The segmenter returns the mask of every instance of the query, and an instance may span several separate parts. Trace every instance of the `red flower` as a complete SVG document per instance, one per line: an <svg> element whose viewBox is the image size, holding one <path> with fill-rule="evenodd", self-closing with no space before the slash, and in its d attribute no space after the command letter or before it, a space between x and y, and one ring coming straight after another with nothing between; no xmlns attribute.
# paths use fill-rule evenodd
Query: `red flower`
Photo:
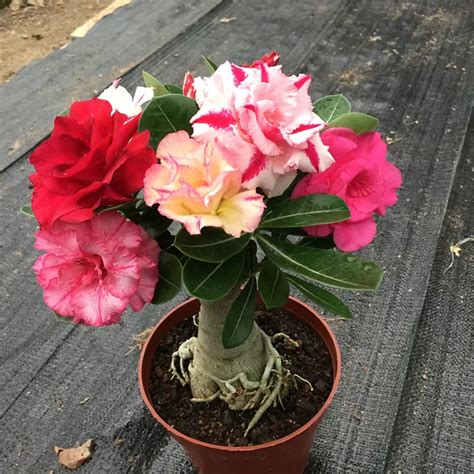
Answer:
<svg viewBox="0 0 474 474"><path fill-rule="evenodd" d="M275 66L279 64L280 57L279 53L275 51L271 51L271 52L264 55L259 59L250 64L241 65L243 66L241 67L254 68L259 67L260 64L263 63L270 67Z"/></svg>
<svg viewBox="0 0 474 474"><path fill-rule="evenodd" d="M49 227L57 220L73 223L85 221L92 217L95 209L102 206L120 204L131 200L132 195L143 187L143 180L146 170L156 162L155 152L148 147L149 131L137 132L139 116L131 118L118 112L112 113L112 108L109 102L99 99L86 100L72 104L69 116L56 118L53 131L49 139L43 142L32 154L30 160L36 171L30 178L34 188L32 200L32 206L35 216L42 227Z"/></svg>

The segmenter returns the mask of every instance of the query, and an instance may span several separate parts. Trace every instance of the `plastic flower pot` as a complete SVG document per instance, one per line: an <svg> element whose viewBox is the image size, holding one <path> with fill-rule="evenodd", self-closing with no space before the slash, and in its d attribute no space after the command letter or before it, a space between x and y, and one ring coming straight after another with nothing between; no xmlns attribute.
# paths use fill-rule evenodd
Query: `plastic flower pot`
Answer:
<svg viewBox="0 0 474 474"><path fill-rule="evenodd" d="M341 357L339 347L335 337L329 326L317 312L297 299L291 297L284 307L296 318L306 323L318 333L325 342L331 356L334 377L331 391L322 408L304 425L292 433L280 439L258 445L243 447L235 447L210 444L188 436L176 430L166 422L154 408L150 394L150 376L155 352L160 343L171 329L182 321L199 312L199 301L193 298L178 306L162 318L150 335L141 353L139 368L139 380L141 396L152 415L186 451L198 472L202 474L295 474L302 473L309 457L317 426L333 399L341 376Z"/></svg>

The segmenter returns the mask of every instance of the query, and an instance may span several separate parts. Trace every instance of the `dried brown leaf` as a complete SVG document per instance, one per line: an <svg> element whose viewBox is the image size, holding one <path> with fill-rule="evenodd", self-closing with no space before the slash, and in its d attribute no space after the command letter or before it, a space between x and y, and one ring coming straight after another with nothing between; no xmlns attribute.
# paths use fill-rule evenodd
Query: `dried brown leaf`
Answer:
<svg viewBox="0 0 474 474"><path fill-rule="evenodd" d="M69 469L74 470L78 468L92 457L92 452L93 440L89 439L79 447L69 448L63 448L55 446L54 449L55 453L58 455L58 459L59 463Z"/></svg>

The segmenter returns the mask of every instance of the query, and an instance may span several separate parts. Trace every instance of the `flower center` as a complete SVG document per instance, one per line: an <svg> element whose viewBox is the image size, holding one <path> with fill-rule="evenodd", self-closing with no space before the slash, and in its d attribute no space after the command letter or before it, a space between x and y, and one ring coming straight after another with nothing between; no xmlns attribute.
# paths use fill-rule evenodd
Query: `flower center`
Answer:
<svg viewBox="0 0 474 474"><path fill-rule="evenodd" d="M374 193L374 182L372 174L369 171L365 170L357 174L352 180L347 187L347 194L351 197L357 198L358 197L365 197Z"/></svg>
<svg viewBox="0 0 474 474"><path fill-rule="evenodd" d="M107 270L105 267L103 260L101 256L97 254L91 254L84 258L84 263L90 267L97 275L99 279L103 279L106 275L107 274Z"/></svg>

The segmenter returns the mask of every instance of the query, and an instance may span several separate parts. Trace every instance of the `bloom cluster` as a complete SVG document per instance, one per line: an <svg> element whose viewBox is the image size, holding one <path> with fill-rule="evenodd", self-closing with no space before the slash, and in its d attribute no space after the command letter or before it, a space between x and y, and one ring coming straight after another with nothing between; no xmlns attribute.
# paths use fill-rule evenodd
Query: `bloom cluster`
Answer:
<svg viewBox="0 0 474 474"><path fill-rule="evenodd" d="M117 322L128 305L136 312L159 295L159 249L170 245L167 227L172 220L182 225L190 236L202 234L205 228L217 228L238 240L243 234L256 232L267 214L272 214L272 197L284 202L316 194L330 194L343 199L351 218L303 226L308 236L323 237L332 236L335 246L344 252L358 250L372 241L376 233L375 214L381 215L397 201L396 191L401 185L401 175L397 168L386 160L386 145L367 116L352 114L344 96L330 96L313 104L308 92L311 81L309 74L286 75L279 64L279 54L273 52L246 66L224 62L208 77L195 77L186 73L183 87L162 84L154 78L136 91L134 98L116 81L97 98L72 104L68 115L56 118L51 136L32 153L31 162L36 171L30 178L33 185L32 210L40 225L35 247L46 252L38 258L34 267L46 303L58 314L89 325L105 325Z"/></svg>

